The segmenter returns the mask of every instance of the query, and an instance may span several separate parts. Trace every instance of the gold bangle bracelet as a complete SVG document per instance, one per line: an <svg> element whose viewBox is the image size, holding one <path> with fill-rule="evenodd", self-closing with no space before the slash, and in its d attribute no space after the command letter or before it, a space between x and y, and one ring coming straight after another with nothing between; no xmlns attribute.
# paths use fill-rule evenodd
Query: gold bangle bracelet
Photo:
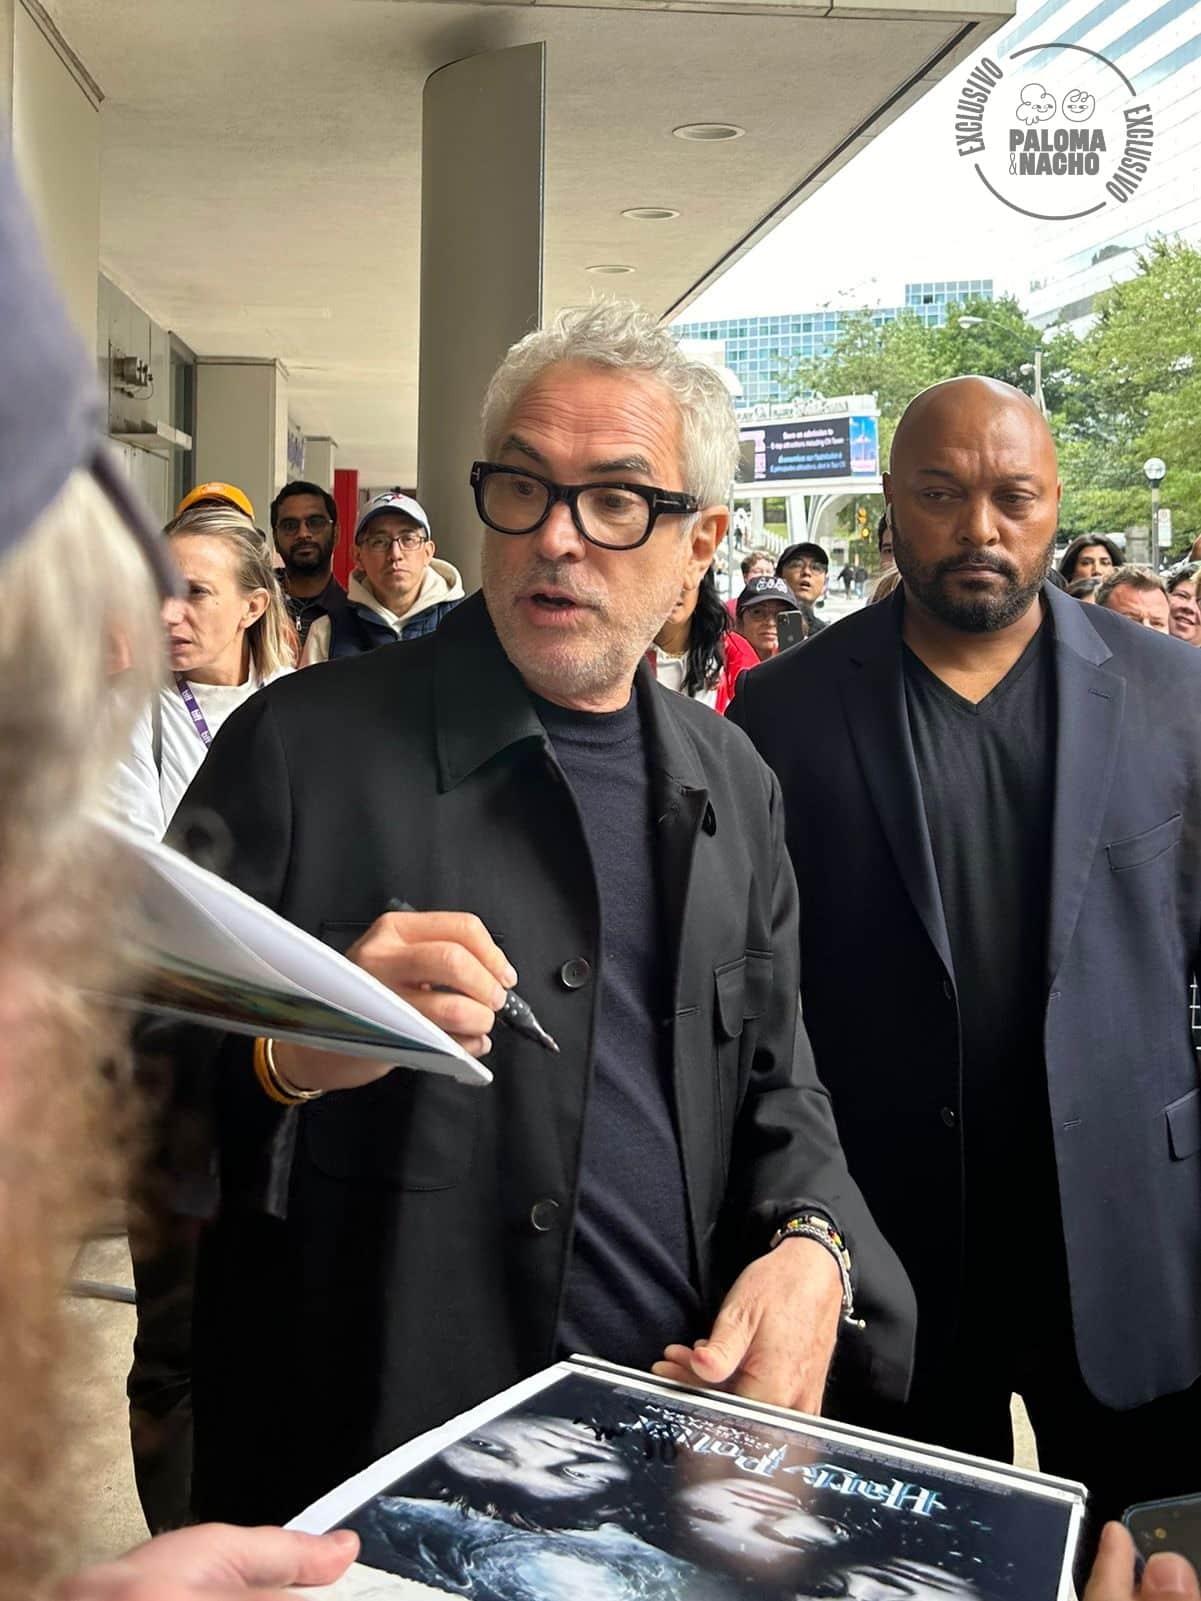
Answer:
<svg viewBox="0 0 1201 1601"><path fill-rule="evenodd" d="M288 1107L293 1107L321 1098L325 1092L319 1089L303 1089L292 1084L280 1071L274 1062L273 1039L259 1036L254 1043L254 1070L260 1086L268 1097L278 1104Z"/></svg>

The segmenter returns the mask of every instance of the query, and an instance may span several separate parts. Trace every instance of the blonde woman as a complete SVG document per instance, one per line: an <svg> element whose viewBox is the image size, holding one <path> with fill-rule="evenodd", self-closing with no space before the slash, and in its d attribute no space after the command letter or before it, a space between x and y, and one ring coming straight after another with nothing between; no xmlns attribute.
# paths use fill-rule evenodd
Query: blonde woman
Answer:
<svg viewBox="0 0 1201 1601"><path fill-rule="evenodd" d="M184 513L166 529L170 549L184 580L183 598L166 602L163 609L169 674L157 697L138 719L131 747L114 776L110 799L118 815L138 830L160 840L217 731L232 712L264 684L294 669L296 653L296 633L273 575L267 546L253 523L237 510L226 506L208 505Z"/></svg>
<svg viewBox="0 0 1201 1601"><path fill-rule="evenodd" d="M342 1572L357 1546L273 1530L187 1529L46 1590L53 1577L79 1564L73 1538L81 1502L105 1476L67 1403L80 1379L61 1288L70 1246L122 1189L114 1130L128 1108L121 1018L96 998L125 978L118 917L126 886L116 850L91 821L116 759L161 675L160 599L175 588L161 542L102 443L106 407L95 383L95 365L52 291L38 250L36 226L18 192L11 164L0 152L0 538L0 996L0 1584L0 1601L26 1601L52 1593L62 1601L127 1601L174 1596L223 1601L255 1591L266 1601L294 1583L329 1584ZM47 574L64 574L72 583L47 583Z"/></svg>

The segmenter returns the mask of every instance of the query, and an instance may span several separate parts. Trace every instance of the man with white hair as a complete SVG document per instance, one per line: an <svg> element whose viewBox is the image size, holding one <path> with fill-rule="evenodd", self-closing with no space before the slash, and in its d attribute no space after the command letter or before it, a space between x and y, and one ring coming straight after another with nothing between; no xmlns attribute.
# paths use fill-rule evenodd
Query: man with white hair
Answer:
<svg viewBox="0 0 1201 1601"><path fill-rule="evenodd" d="M484 400L485 453L470 472L484 533L483 587L424 639L339 662L272 687L224 726L183 805L217 813L234 844L231 878L294 922L336 944L492 1065L495 1082L484 1090L278 1042L176 1042L192 1086L211 1073L220 1204L202 1234L196 1292L194 1512L242 1521L289 1515L347 1473L569 1351L584 1351L788 1406L818 1409L838 1335L835 1387L904 1393L912 1338L910 1289L849 1176L798 1013L797 908L777 785L739 732L654 681L642 658L686 583L698 581L725 532L739 434L722 385L637 306L612 302L566 312L508 352ZM561 1048L556 1056L494 1022L519 972L522 993ZM423 911L384 912L400 896Z"/></svg>

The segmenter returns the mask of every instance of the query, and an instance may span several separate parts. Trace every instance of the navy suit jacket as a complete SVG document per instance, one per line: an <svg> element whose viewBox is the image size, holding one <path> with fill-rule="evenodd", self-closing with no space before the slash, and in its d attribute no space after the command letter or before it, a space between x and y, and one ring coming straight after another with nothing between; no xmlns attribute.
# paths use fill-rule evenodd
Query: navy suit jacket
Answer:
<svg viewBox="0 0 1201 1601"><path fill-rule="evenodd" d="M1076 1345L1083 1377L1101 1403L1125 1409L1190 1385L1201 1373L1201 1094L1187 1008L1201 929L1201 652L1046 586L1058 703L1045 980L1045 1061ZM901 591L743 676L729 716L745 728L783 785L789 849L799 882L803 1014L853 1175L914 1282L919 1304L919 1346L953 1336L963 1241L961 1067L955 978L906 711L900 638ZM1014 1229L1028 1231L1030 1252L1038 1252L1040 1219L1022 1214L1023 1174L1013 1172Z"/></svg>

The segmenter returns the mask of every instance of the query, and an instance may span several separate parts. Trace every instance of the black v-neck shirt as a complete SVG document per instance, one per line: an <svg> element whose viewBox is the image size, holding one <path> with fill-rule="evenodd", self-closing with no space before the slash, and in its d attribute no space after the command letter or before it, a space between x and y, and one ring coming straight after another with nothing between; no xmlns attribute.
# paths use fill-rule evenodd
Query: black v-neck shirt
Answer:
<svg viewBox="0 0 1201 1601"><path fill-rule="evenodd" d="M975 705L944 684L907 646L902 646L908 716L952 956L961 1023L963 1125L969 1230L982 1225L991 1233L998 1213L1027 1183L1047 1179L1050 1144L1043 1039L1047 987L1046 960L1056 717L1052 624L1046 618L1018 661L986 697Z"/></svg>

